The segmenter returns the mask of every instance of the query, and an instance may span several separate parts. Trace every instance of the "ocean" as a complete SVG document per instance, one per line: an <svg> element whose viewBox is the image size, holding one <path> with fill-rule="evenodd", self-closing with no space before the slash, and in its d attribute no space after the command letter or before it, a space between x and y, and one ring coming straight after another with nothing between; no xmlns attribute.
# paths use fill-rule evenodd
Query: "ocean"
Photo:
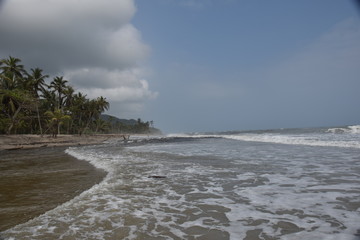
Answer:
<svg viewBox="0 0 360 240"><path fill-rule="evenodd" d="M360 239L360 126L345 126L333 128L283 129L255 131L239 131L216 133L207 133L175 134L164 136L154 136L132 137L126 142L120 139L113 139L102 145L71 147L66 150L67 154L89 162L98 168L105 170L107 174L103 181L69 201L38 217L1 233L3 239L167 239L248 239L334 239L353 240Z"/></svg>

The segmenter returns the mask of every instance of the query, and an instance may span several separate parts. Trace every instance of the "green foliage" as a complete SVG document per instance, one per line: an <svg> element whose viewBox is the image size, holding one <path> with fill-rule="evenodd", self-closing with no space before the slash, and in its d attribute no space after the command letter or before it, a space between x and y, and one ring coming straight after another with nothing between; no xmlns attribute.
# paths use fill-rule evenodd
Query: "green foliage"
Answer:
<svg viewBox="0 0 360 240"><path fill-rule="evenodd" d="M15 133L18 127L24 124L20 124L25 118L23 114L32 110L34 106L34 99L29 95L27 91L20 89L7 90L5 89L0 89L1 116L2 114L6 118L8 118L8 124L7 129L2 130L8 134L10 134L14 129Z"/></svg>
<svg viewBox="0 0 360 240"><path fill-rule="evenodd" d="M152 134L159 134L162 132L161 131L152 127L153 123L153 121L147 122L143 122L140 118L136 120L132 119L128 120L129 119L120 119L110 115L104 114L102 114L100 118L107 122L108 122L112 133L131 133Z"/></svg>
<svg viewBox="0 0 360 240"><path fill-rule="evenodd" d="M101 114L105 111L109 109L110 105L106 98L101 96L95 99L88 99L85 95L80 92L76 92L62 76L57 76L47 85L45 81L49 76L43 73L43 70L39 68L31 69L28 73L22 64L20 59L9 56L9 58L0 60L0 134L25 133L37 134L52 133L55 138L57 134L63 133L72 134L97 133L148 133L152 122L144 122L140 119L136 120L130 120L131 124L123 123L101 118Z"/></svg>
<svg viewBox="0 0 360 240"><path fill-rule="evenodd" d="M58 136L56 135L59 134L60 134L60 127L65 123L70 121L71 119L71 117L70 116L65 114L59 109L58 109L54 111L48 111L43 114L47 117L48 121L48 129L50 129L54 137Z"/></svg>

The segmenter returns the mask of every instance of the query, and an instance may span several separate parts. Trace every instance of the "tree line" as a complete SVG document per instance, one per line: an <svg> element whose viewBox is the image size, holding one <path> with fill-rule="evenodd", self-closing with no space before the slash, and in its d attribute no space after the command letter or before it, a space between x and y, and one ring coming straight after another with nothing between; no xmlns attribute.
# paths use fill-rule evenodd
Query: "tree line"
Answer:
<svg viewBox="0 0 360 240"><path fill-rule="evenodd" d="M84 94L76 91L63 76L55 76L49 85L45 82L49 75L44 74L42 69L38 68L31 68L30 71L26 71L20 59L9 56L8 58L0 60L0 134L52 134L55 138L59 133L68 134L105 133L111 132L114 127L112 123L101 118L101 114L111 106L104 96L100 96L94 99L90 99ZM149 130L149 122L144 123L138 118L138 123L133 126L126 127L127 132L132 132L137 131L145 132Z"/></svg>

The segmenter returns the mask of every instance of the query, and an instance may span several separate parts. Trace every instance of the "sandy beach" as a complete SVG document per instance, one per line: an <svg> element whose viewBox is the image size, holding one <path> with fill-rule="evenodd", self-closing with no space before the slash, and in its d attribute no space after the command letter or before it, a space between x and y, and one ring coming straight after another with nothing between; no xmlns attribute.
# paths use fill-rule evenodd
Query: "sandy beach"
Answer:
<svg viewBox="0 0 360 240"><path fill-rule="evenodd" d="M62 135L55 139L46 136L42 137L35 135L11 135L7 136L0 136L0 216L0 232L27 221L48 211L73 198L102 180L106 173L103 171L95 168L89 163L75 159L64 152L67 146L94 144L98 144L114 136L110 135L96 136L76 136Z"/></svg>

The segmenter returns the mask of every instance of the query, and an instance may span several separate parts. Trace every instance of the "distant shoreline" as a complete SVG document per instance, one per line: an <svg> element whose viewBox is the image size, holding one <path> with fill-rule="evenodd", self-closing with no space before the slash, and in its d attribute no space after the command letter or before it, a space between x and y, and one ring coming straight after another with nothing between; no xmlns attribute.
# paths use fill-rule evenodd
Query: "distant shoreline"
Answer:
<svg viewBox="0 0 360 240"><path fill-rule="evenodd" d="M68 146L89 145L96 144L100 144L111 138L119 138L121 139L128 138L132 135L128 134L105 134L83 135L59 135L55 138L51 136L47 135L42 136L38 135L26 134L21 134L17 135L0 135L0 150L8 150L29 149L47 147L55 147L59 146L63 147Z"/></svg>

